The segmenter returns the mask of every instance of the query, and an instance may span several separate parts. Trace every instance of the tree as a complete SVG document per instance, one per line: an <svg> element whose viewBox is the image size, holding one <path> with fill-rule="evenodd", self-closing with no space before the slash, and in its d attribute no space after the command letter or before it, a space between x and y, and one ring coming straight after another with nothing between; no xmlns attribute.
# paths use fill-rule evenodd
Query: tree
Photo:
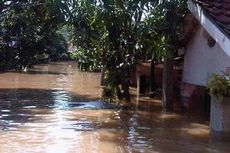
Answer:
<svg viewBox="0 0 230 153"><path fill-rule="evenodd" d="M106 87L107 91L114 90L119 99L125 97L128 101L130 97L129 92L130 76L131 72L135 67L137 63L142 56L143 50L143 43L145 43L145 36L143 36L144 32L143 31L147 30L147 26L144 20L152 5L155 5L156 1L140 0L129 0L121 1L117 0L87 1L80 1L75 4L74 11L72 22L73 28L73 37L76 45L80 48L84 49L87 56L89 52L92 52L100 55L99 60L97 56L92 56L89 58L94 58L101 61L102 66L103 66L107 69L106 78ZM139 36L142 34L142 37Z"/></svg>
<svg viewBox="0 0 230 153"><path fill-rule="evenodd" d="M183 25L183 19L187 13L186 0L166 0L168 1L163 1L151 12L152 16L152 24L155 25L155 30L158 36L159 35L160 35L159 44L163 45L166 52L164 59L164 65L163 76L162 85L163 83L162 90L163 90L162 95L162 103L163 107L167 110L172 110L173 108L173 76L174 62L174 58L177 54L178 49L184 47L185 47L181 36L182 35L181 30L181 29ZM164 41L161 40L163 39Z"/></svg>
<svg viewBox="0 0 230 153"><path fill-rule="evenodd" d="M182 47L180 41L180 29L183 17L186 12L186 4L184 0L93 0L75 0L69 1L55 0L27 0L19 1L4 0L0 2L0 9L1 13L0 20L0 51L1 65L9 65L20 69L32 66L36 60L48 56L55 58L60 54L59 50L66 50L66 44L62 36L56 32L65 24L68 24L71 34L71 41L77 46L78 56L78 63L83 69L88 70L99 69L103 67L106 69L106 90L108 94L112 91L120 99L125 97L128 101L130 97L129 92L130 76L136 65L139 61L147 58L152 60L152 64L153 72L155 63L164 61L163 94L163 103L166 108L172 108L172 87L173 81L171 76L173 69L173 57L176 55L178 48Z"/></svg>
<svg viewBox="0 0 230 153"><path fill-rule="evenodd" d="M65 13L67 8L67 4L62 2L61 0L57 1L47 0L41 0L37 1L33 0L26 0L22 1L18 0L13 1L9 0L5 0L0 2L0 9L1 13L0 18L1 21L0 26L0 42L1 46L0 50L2 65L12 68L23 69L29 67L34 64L34 61L36 61L36 57L42 57L38 55L49 54L48 47L46 42L50 36L56 36L55 34L60 25L61 25L65 22L67 13Z"/></svg>

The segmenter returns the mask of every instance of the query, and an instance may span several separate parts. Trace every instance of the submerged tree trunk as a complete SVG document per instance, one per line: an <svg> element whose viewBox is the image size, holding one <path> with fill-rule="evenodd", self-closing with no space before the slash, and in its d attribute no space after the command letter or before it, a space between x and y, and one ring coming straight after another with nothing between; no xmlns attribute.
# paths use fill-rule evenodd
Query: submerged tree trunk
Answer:
<svg viewBox="0 0 230 153"><path fill-rule="evenodd" d="M126 101L130 101L130 94L129 90L130 84L130 69L129 68L125 70L127 71L123 73L125 73L125 75L123 77L122 81L121 79L121 84L123 99L124 97Z"/></svg>
<svg viewBox="0 0 230 153"><path fill-rule="evenodd" d="M105 79L106 67L104 66L101 70L101 80L100 81L102 86L106 85L105 84Z"/></svg>
<svg viewBox="0 0 230 153"><path fill-rule="evenodd" d="M153 58L152 58L151 62L150 75L150 91L149 96L153 98L155 95L156 94L154 94L156 89L155 84L155 62Z"/></svg>
<svg viewBox="0 0 230 153"><path fill-rule="evenodd" d="M167 110L168 111L172 111L173 109L173 72L174 66L173 57L174 56L170 55L168 56L167 56L164 62L163 72L162 87L162 103L163 109Z"/></svg>
<svg viewBox="0 0 230 153"><path fill-rule="evenodd" d="M122 100L122 94L119 86L117 84L116 89L117 98L120 100Z"/></svg>
<svg viewBox="0 0 230 153"><path fill-rule="evenodd" d="M125 101L130 101L130 97L129 88L129 81L127 80L123 82L122 86L123 94L122 92L123 97L127 100Z"/></svg>

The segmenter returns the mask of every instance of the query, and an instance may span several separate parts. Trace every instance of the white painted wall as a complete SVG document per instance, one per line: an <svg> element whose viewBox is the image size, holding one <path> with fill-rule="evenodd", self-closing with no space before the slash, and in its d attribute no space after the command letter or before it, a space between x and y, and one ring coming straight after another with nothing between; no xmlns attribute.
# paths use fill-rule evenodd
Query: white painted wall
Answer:
<svg viewBox="0 0 230 153"><path fill-rule="evenodd" d="M214 47L209 47L207 43L207 33L204 29L203 27L199 26L199 27L190 43L188 44L185 56L184 67L183 77L183 81L189 83L193 84L198 85L206 86L208 80L213 73L217 73L221 74L221 72L225 72L226 68L226 67L230 67L230 58L221 48L217 42Z"/></svg>
<svg viewBox="0 0 230 153"><path fill-rule="evenodd" d="M196 19L200 22L200 23L212 37L212 38L216 40L221 48L230 56L230 37L226 35L221 31L220 30L205 14L204 11L205 10L201 8L198 3L194 3L192 0L188 0L188 8Z"/></svg>

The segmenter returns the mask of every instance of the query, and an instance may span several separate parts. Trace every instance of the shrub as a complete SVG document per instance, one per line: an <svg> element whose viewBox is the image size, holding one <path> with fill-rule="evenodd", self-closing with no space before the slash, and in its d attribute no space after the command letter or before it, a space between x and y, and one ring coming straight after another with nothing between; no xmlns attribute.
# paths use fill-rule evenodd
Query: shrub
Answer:
<svg viewBox="0 0 230 153"><path fill-rule="evenodd" d="M230 86L230 80L228 76L221 75L215 74L214 74L209 81L207 87L209 91L209 93L217 98L218 100L223 101L224 97L229 96Z"/></svg>

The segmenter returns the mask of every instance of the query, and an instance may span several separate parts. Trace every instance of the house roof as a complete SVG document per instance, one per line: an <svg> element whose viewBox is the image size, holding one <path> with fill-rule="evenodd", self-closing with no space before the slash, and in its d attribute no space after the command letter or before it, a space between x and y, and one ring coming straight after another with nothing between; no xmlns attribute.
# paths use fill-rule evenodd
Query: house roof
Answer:
<svg viewBox="0 0 230 153"><path fill-rule="evenodd" d="M211 17L214 21L214 22L218 24L222 31L223 30L229 37L230 35L230 0L194 0L194 2L200 5Z"/></svg>

